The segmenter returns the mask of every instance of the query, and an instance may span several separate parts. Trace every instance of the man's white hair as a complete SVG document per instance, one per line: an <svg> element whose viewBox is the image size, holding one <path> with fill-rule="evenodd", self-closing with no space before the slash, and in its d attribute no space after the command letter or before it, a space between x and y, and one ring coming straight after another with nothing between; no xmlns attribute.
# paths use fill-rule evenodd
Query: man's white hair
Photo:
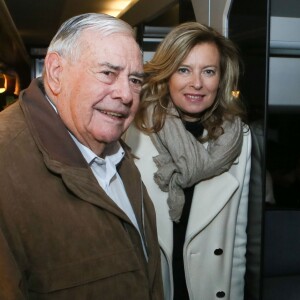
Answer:
<svg viewBox="0 0 300 300"><path fill-rule="evenodd" d="M96 13L87 13L81 15L75 16L69 19L62 24L50 43L49 47L47 52L57 52L62 56L71 58L75 61L80 51L80 37L83 31L87 29L95 30L95 34L98 34L104 37L114 33L118 33L133 36L131 37L135 38L135 34L133 28L127 23L119 19L109 15Z"/></svg>

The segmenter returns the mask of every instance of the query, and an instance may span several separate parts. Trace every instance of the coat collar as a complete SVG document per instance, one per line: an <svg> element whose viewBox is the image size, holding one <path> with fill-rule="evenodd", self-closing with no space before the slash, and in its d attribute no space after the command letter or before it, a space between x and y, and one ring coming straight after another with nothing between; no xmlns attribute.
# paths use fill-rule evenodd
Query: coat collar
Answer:
<svg viewBox="0 0 300 300"><path fill-rule="evenodd" d="M20 99L20 104L28 124L30 131L31 131L37 145L42 152L44 156L48 156L49 161L55 161L59 163L73 167L85 167L86 163L79 150L74 143L69 134L65 126L59 116L51 106L51 105L47 100L43 92L43 85L40 79L34 79L28 88L21 92ZM61 145L65 145L62 148Z"/></svg>

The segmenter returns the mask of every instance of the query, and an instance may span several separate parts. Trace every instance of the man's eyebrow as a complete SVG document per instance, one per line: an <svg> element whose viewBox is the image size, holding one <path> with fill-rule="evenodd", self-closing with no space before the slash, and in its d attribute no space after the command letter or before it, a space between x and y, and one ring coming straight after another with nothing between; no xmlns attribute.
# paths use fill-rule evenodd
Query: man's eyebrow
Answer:
<svg viewBox="0 0 300 300"><path fill-rule="evenodd" d="M124 69L123 67L114 65L110 63L106 62L98 64L101 66L105 66L116 71L119 71Z"/></svg>
<svg viewBox="0 0 300 300"><path fill-rule="evenodd" d="M105 66L116 71L120 71L124 69L123 67L114 65L110 63L106 62L102 63L100 63L100 66ZM129 76L133 76L143 79L145 78L145 73L143 72L134 72L129 74L131 75Z"/></svg>
<svg viewBox="0 0 300 300"><path fill-rule="evenodd" d="M144 79L146 76L144 72L134 72L130 74L130 76L134 76L139 78Z"/></svg>

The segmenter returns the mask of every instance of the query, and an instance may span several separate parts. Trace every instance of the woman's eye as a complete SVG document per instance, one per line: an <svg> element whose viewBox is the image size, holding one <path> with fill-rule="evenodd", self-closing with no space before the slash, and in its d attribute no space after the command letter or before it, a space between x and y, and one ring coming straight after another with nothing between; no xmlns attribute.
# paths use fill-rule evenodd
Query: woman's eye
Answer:
<svg viewBox="0 0 300 300"><path fill-rule="evenodd" d="M210 76L212 76L216 74L216 71L212 69L208 69L203 71L205 75Z"/></svg>
<svg viewBox="0 0 300 300"><path fill-rule="evenodd" d="M178 69L178 73L180 73L185 74L189 72L188 68L187 68L182 67Z"/></svg>

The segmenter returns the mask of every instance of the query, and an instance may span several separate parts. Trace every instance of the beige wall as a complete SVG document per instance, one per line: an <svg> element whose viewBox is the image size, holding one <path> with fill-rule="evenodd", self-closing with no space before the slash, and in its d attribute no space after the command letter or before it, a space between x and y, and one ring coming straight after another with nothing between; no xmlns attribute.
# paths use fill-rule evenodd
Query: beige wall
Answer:
<svg viewBox="0 0 300 300"><path fill-rule="evenodd" d="M227 19L230 6L231 0L191 0L194 10L197 22L203 23L210 26L214 28L227 37L228 32Z"/></svg>

